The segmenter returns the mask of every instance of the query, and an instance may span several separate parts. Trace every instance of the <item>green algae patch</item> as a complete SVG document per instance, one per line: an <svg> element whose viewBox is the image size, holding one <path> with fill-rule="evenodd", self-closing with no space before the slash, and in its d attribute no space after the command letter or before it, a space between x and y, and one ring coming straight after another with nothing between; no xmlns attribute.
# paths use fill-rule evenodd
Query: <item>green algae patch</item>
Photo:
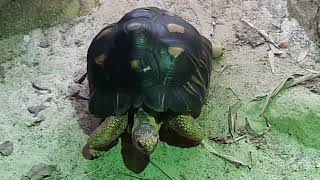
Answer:
<svg viewBox="0 0 320 180"><path fill-rule="evenodd" d="M291 136L295 138L300 142L306 146L318 149L320 149L320 96L302 88L297 89L288 91L291 93L284 92L274 99L270 105L266 116L267 116L269 120L277 130L287 133Z"/></svg>
<svg viewBox="0 0 320 180"><path fill-rule="evenodd" d="M305 146L313 148L320 149L320 96L316 94L311 92L304 88L300 87L284 91L275 96L268 107L267 112L264 114L268 121L272 124L272 128L280 132L285 133L292 137L296 139ZM261 130L266 127L265 122L263 117L257 117L263 106L264 100L250 103L243 109L245 113L251 120L250 122L255 129Z"/></svg>

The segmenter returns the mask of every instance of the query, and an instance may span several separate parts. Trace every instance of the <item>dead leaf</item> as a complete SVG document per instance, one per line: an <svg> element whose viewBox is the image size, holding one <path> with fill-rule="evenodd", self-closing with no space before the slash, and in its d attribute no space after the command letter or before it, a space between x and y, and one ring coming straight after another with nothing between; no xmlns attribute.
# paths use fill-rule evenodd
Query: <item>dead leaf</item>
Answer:
<svg viewBox="0 0 320 180"><path fill-rule="evenodd" d="M269 92L267 96L263 107L260 113L259 112L259 116L263 116L267 109L270 103L274 96L276 96L281 90L289 88L304 82L310 80L320 77L320 72L317 74L314 73L310 74L296 77L293 75L287 78L277 86L271 91Z"/></svg>
<svg viewBox="0 0 320 180"><path fill-rule="evenodd" d="M0 144L0 154L2 154L4 156L8 156L12 154L13 150L13 142L9 141L5 141L4 143Z"/></svg>
<svg viewBox="0 0 320 180"><path fill-rule="evenodd" d="M33 166L28 173L21 178L21 180L41 180L47 177L50 177L57 169L56 165L48 165L43 163L39 163L41 164L35 165Z"/></svg>
<svg viewBox="0 0 320 180"><path fill-rule="evenodd" d="M248 133L252 136L256 138L260 136L259 133L256 132L251 126L248 119L247 118L246 116L245 118L245 126L244 127L247 132Z"/></svg>
<svg viewBox="0 0 320 180"><path fill-rule="evenodd" d="M310 46L307 46L303 48L300 53L296 61L298 63L302 62L304 60L308 53L310 48Z"/></svg>
<svg viewBox="0 0 320 180"><path fill-rule="evenodd" d="M275 73L275 61L274 63L275 59L274 54L271 49L269 52L268 50L268 58L271 69L271 72L274 73Z"/></svg>

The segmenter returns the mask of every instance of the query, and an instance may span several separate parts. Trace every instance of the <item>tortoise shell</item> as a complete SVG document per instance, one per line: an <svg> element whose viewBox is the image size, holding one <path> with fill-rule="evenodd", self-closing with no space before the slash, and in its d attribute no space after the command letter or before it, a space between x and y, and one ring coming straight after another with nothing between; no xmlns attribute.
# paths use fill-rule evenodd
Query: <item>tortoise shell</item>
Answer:
<svg viewBox="0 0 320 180"><path fill-rule="evenodd" d="M167 11L154 7L136 9L129 12L116 23L110 25L101 30L93 40L89 48L87 56L87 70L90 92L89 111L97 117L105 117L111 115L122 115L132 108L145 107L156 112L172 112L184 114L188 113L199 112L206 100L212 66L211 62L212 56L212 47L210 41L204 37L190 24L181 18Z"/></svg>

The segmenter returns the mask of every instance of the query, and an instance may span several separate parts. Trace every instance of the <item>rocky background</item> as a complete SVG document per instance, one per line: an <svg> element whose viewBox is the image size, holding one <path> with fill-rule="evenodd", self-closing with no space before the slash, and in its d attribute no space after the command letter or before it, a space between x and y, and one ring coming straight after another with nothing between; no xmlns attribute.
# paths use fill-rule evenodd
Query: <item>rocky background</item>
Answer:
<svg viewBox="0 0 320 180"><path fill-rule="evenodd" d="M179 1L163 0L121 0L117 1L79 0L57 1L37 0L1 0L0 6L0 179L10 180L21 179L93 179L247 179L320 179L320 84L319 75L320 69L319 30L319 1L313 0L216 0L212 1L198 0L183 0ZM128 142L126 137L122 137L116 146L97 159L87 161L83 148L86 143L87 135L100 123L88 114L87 103L82 97L87 97L87 84L74 83L86 70L86 53L92 39L103 27L118 20L127 12L135 8L145 6L155 6L169 10L184 18L192 24L217 47L223 47L225 51L222 57L214 61L208 102L197 120L206 129L210 145L222 152L250 164L250 168L237 167L211 154L201 146L184 148L167 142L162 142L151 158L152 163L145 162L146 158L137 156Z"/></svg>

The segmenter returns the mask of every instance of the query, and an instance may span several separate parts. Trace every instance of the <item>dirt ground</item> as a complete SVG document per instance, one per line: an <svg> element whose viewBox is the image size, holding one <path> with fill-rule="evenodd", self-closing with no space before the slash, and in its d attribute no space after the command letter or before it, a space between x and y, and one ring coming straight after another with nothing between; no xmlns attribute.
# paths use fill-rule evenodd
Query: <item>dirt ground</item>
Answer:
<svg viewBox="0 0 320 180"><path fill-rule="evenodd" d="M154 6L166 9L183 17L193 25L214 44L220 44L226 49L223 57L214 61L208 102L198 120L211 138L218 133L227 132L228 127L227 114L228 108L238 102L243 103L239 109L238 124L239 129L244 125L244 117L248 117L253 128L260 133L267 129L265 121L256 117L263 102L251 103L252 98L270 91L288 76L295 74L309 74L315 71L320 71L320 55L319 44L311 41L296 20L288 15L286 0L182 0L178 1L162 0L119 0L117 1L101 1L97 7L87 14L73 19L71 22L44 29L36 29L0 40L0 44L6 50L0 57L5 58L0 65L0 143L8 140L13 142L13 153L7 156L0 155L0 179L11 180L20 179L35 165L42 163L54 165L58 168L49 179L124 179L155 179L159 180L172 179L281 179L320 179L320 148L318 144L320 135L316 127L320 127L320 82L319 78L308 83L291 88L283 93L269 106L268 117L273 125L267 133L258 137L249 137L232 144L225 144L209 141L212 146L221 152L231 155L247 163L251 164L251 168L237 167L209 153L202 146L183 148L162 142L151 158L152 162L135 172L131 167L146 160L135 157L135 153L123 147L129 146L124 139L98 159L88 160L84 158L82 151L89 133L99 123L88 114L86 101L67 97L79 90L81 95L87 96L87 84L80 85L73 82L86 71L86 53L92 39L104 26L118 20L127 12L137 7ZM240 19L248 21L258 28L263 30L278 43L286 39L289 47L281 50L281 55L276 55L274 72L271 71L268 53L269 45L259 34ZM43 110L36 114L31 114L27 109L42 104ZM297 64L297 57L307 49L309 53ZM312 114L310 121L301 116L304 112ZM40 87L48 88L50 90L38 90L33 87L32 83ZM295 126L296 121L300 122Z"/></svg>

